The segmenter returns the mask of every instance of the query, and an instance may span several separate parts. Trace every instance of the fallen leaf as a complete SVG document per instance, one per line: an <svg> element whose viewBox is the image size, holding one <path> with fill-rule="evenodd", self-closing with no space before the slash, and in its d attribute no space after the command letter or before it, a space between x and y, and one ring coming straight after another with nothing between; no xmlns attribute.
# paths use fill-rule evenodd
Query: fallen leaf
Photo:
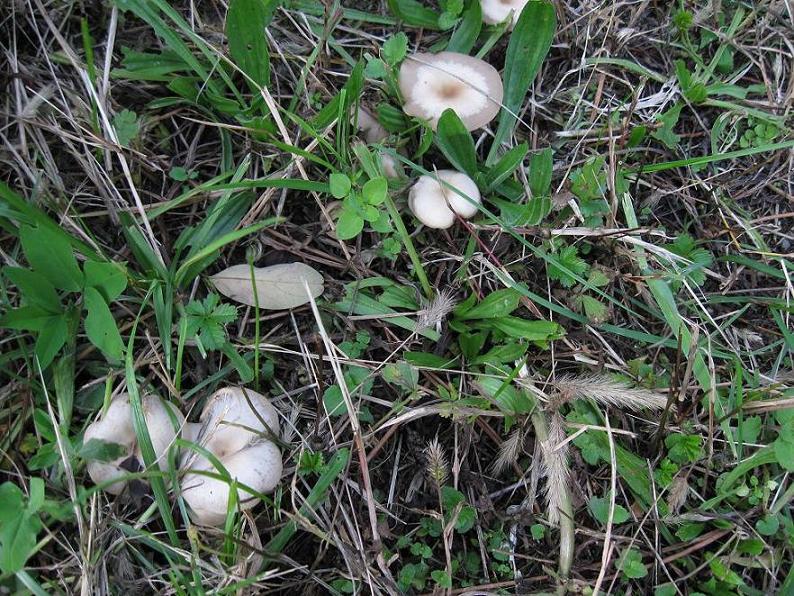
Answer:
<svg viewBox="0 0 794 596"><path fill-rule="evenodd" d="M280 310L294 308L307 304L310 300L305 286L307 285L313 298L319 297L324 290L322 275L311 267L302 263L289 263L260 268L253 268L253 278L256 284L256 294L260 308L267 310ZM233 300L251 306L255 306L254 287L251 268L246 264L240 264L228 268L211 277L212 282L220 293Z"/></svg>

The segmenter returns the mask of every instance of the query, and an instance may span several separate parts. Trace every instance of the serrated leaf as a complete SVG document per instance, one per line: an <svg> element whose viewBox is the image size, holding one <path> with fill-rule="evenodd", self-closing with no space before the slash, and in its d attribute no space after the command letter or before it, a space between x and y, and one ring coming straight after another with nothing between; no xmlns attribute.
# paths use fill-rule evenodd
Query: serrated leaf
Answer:
<svg viewBox="0 0 794 596"><path fill-rule="evenodd" d="M140 129L140 125L136 113L128 109L124 109L116 114L113 119L113 125L119 145L124 146L129 146L130 142L138 136Z"/></svg>
<svg viewBox="0 0 794 596"><path fill-rule="evenodd" d="M580 297L581 303L585 314L590 321L594 323L604 323L608 318L608 310L607 306L595 298L585 294Z"/></svg>
<svg viewBox="0 0 794 596"><path fill-rule="evenodd" d="M86 287L84 294L84 304L87 310L87 316L84 324L86 333L90 341L110 360L116 362L120 361L123 356L123 342L115 321L105 300L96 288Z"/></svg>
<svg viewBox="0 0 794 596"><path fill-rule="evenodd" d="M383 43L382 54L387 64L394 66L401 62L405 57L407 53L408 43L408 39L404 32L399 32L392 36Z"/></svg>
<svg viewBox="0 0 794 596"><path fill-rule="evenodd" d="M279 310L295 308L307 304L310 300L306 290L307 284L312 298L317 298L324 292L324 281L322 275L311 267L302 263L290 263L261 268L253 268L253 273L247 264L234 265L214 275L210 279L219 292L232 300L251 306L255 305L255 290L258 299L259 307L265 310Z"/></svg>
<svg viewBox="0 0 794 596"><path fill-rule="evenodd" d="M662 142L668 149L674 149L678 144L681 137L675 133L673 129L678 122L683 105L679 102L662 114L656 116L657 121L662 125L652 132L651 136Z"/></svg>
<svg viewBox="0 0 794 596"><path fill-rule="evenodd" d="M576 278L571 274L574 274L581 277L588 268L588 264L578 256L578 251L576 247L572 245L563 247L559 252L557 256L558 263L552 262L548 262L548 276L559 281L565 287L570 289L576 282Z"/></svg>

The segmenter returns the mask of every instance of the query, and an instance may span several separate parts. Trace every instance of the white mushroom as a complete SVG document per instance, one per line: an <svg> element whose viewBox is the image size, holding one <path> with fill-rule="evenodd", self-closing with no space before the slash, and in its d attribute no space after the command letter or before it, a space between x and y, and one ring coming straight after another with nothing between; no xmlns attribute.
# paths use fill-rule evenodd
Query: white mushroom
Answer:
<svg viewBox="0 0 794 596"><path fill-rule="evenodd" d="M90 461L87 466L88 473L94 483L99 484L116 479L120 479L104 489L111 494L121 494L128 482L122 478L130 474L129 465L125 468L122 464L131 457L138 461L135 467L144 468L144 461L133 425L132 410L128 395L124 393L113 399L104 415L89 426L84 433L84 444L95 438L105 442L120 444L124 449L124 455L110 462ZM142 398L142 408L148 431L160 471L167 469L167 453L185 420L176 407L157 396L147 395Z"/></svg>
<svg viewBox="0 0 794 596"><path fill-rule="evenodd" d="M453 109L469 131L486 126L498 113L503 97L503 86L498 71L485 61L456 52L442 52L437 54L417 53L405 59L400 68L398 83L405 102L403 110L407 114L428 120L434 131L442 113L449 108Z"/></svg>
<svg viewBox="0 0 794 596"><path fill-rule="evenodd" d="M364 138L368 144L377 144L389 137L389 133L367 109L359 106L357 120L358 127L364 134ZM388 178L398 178L402 175L397 162L391 155L383 151L379 151L379 155L385 176Z"/></svg>
<svg viewBox="0 0 794 596"><path fill-rule="evenodd" d="M482 20L487 24L497 24L504 21L512 14L512 19L510 24L510 28L515 26L524 7L530 0L481 0Z"/></svg>
<svg viewBox="0 0 794 596"><path fill-rule="evenodd" d="M438 170L435 176L425 175L420 177L410 190L408 201L409 207L415 216L427 227L443 229L452 226L455 220L455 214L467 219L475 215L478 210L477 205L481 203L481 195L475 182L467 174L452 170ZM445 186L442 182L446 183L450 186Z"/></svg>
<svg viewBox="0 0 794 596"><path fill-rule="evenodd" d="M387 138L389 133L367 109L360 106L358 110L357 121L358 128L364 133L364 138L366 142L371 144L380 142Z"/></svg>
<svg viewBox="0 0 794 596"><path fill-rule="evenodd" d="M277 411L264 396L251 390L237 387L229 387L218 391L207 401L200 418L200 427L194 442L214 455L227 471L230 477L260 493L272 492L280 480L283 465L279 448L271 439L278 436L279 426ZM211 461L195 451L191 451L183 457L182 468L187 471L182 480L182 495L189 507L191 519L198 525L219 526L226 520L230 488L229 483L220 477L211 477L201 473L222 474ZM259 503L259 498L238 486L237 497L239 510L247 510Z"/></svg>

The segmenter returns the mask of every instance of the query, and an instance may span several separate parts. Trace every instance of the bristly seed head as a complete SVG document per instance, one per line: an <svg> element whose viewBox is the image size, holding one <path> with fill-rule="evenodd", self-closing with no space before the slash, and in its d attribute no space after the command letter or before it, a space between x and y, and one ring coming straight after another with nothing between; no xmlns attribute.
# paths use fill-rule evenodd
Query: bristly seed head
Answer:
<svg viewBox="0 0 794 596"><path fill-rule="evenodd" d="M446 289L438 292L435 298L420 311L416 322L417 330L421 330L434 327L443 321L446 317L455 307L456 303L452 291Z"/></svg>
<svg viewBox="0 0 794 596"><path fill-rule="evenodd" d="M444 485L448 476L448 464L446 456L437 438L432 439L434 440L428 442L424 452L426 460L426 469L429 476L439 488Z"/></svg>
<svg viewBox="0 0 794 596"><path fill-rule="evenodd" d="M546 479L546 488L547 510L549 521L556 526L560 521L560 515L563 505L563 498L566 493L570 474L568 458L568 444L562 445L566 438L563 417L555 411L551 416L549 422L548 438L541 443L541 449L544 475Z"/></svg>
<svg viewBox="0 0 794 596"><path fill-rule="evenodd" d="M582 376L565 376L554 383L559 392L553 401L552 407L557 407L574 399L591 399L601 405L625 408L632 410L652 409L657 410L664 408L667 401L666 397L645 389L632 387L627 383L601 375L584 375Z"/></svg>

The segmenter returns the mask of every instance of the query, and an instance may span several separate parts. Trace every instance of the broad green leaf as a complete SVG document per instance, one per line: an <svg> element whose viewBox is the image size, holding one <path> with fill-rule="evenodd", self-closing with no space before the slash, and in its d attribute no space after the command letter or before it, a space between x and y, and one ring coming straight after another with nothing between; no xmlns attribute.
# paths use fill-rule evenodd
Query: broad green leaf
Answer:
<svg viewBox="0 0 794 596"><path fill-rule="evenodd" d="M561 338L564 334L563 328L558 324L554 322L542 320L526 320L518 317L510 316L489 320L489 324L495 328L512 337L531 341L544 342L549 340Z"/></svg>
<svg viewBox="0 0 794 596"><path fill-rule="evenodd" d="M110 360L116 362L121 361L123 354L123 342L114 319L105 300L98 290L92 287L86 287L84 295L84 304L87 310L87 316L84 324L86 333L90 341Z"/></svg>
<svg viewBox="0 0 794 596"><path fill-rule="evenodd" d="M588 318L591 321L598 324L605 322L608 318L608 310L607 306L595 298L586 294L581 296L581 303L585 314Z"/></svg>
<svg viewBox="0 0 794 596"><path fill-rule="evenodd" d="M385 177L376 177L366 182L362 188L362 196L365 201L371 205L381 205L386 199L388 191L388 183Z"/></svg>
<svg viewBox="0 0 794 596"><path fill-rule="evenodd" d="M330 191L333 196L338 199L343 199L349 194L352 184L348 176L342 173L335 172L330 175L329 182Z"/></svg>
<svg viewBox="0 0 794 596"><path fill-rule="evenodd" d="M439 15L416 0L387 0L388 5L393 14L409 25L434 30L439 29L438 21Z"/></svg>
<svg viewBox="0 0 794 596"><path fill-rule="evenodd" d="M80 290L83 282L83 277L72 251L71 245L61 236L44 227L21 226L20 231L20 239L24 253L32 269L43 276L56 288L75 292Z"/></svg>
<svg viewBox="0 0 794 596"><path fill-rule="evenodd" d="M494 377L482 376L477 379L476 386L483 395L493 400L496 404L500 411L509 416L516 416L529 413L535 408L535 401L525 392L518 389L510 382Z"/></svg>
<svg viewBox="0 0 794 596"><path fill-rule="evenodd" d="M127 453L127 448L117 443L110 442L94 438L83 444L79 451L79 455L82 459L92 461L108 462L116 460L122 457Z"/></svg>
<svg viewBox="0 0 794 596"><path fill-rule="evenodd" d="M471 135L453 109L449 108L444 111L439 119L436 133L434 137L436 144L452 165L459 171L464 172L473 178L478 174L475 146Z"/></svg>
<svg viewBox="0 0 794 596"><path fill-rule="evenodd" d="M270 63L267 42L265 35L265 28L272 16L273 5L278 3L273 0L230 0L226 18L226 31L231 57L237 65L253 82L247 81L255 94L259 93L258 87L266 87L269 82Z"/></svg>
<svg viewBox="0 0 794 596"><path fill-rule="evenodd" d="M52 361L63 346L67 339L68 333L67 319L63 316L57 315L50 317L49 321L39 330L35 346L35 352L43 371Z"/></svg>
<svg viewBox="0 0 794 596"><path fill-rule="evenodd" d="M528 151L528 146L526 142L522 143L512 148L502 156L496 164L489 169L485 177L485 184L489 189L493 189L509 177L520 166ZM535 195L533 190L533 197Z"/></svg>
<svg viewBox="0 0 794 596"><path fill-rule="evenodd" d="M62 305L53 285L42 275L31 270L27 269L12 267L4 267L3 272L20 291L26 303L35 306L39 307L53 314L62 313Z"/></svg>
<svg viewBox="0 0 794 596"><path fill-rule="evenodd" d="M496 133L487 160L487 166L495 163L502 144L507 141L513 131L517 115L520 111L526 95L549 49L556 30L556 17L554 5L549 0L530 0L523 9L511 35L507 50L503 75L504 95L503 104Z"/></svg>
<svg viewBox="0 0 794 596"><path fill-rule="evenodd" d="M86 285L98 289L102 294L107 302L109 303L119 297L126 287L127 283L127 278L125 269L123 265L117 263L90 261L86 261L83 266Z"/></svg>
<svg viewBox="0 0 794 596"><path fill-rule="evenodd" d="M363 230L364 224L364 220L358 213L351 209L343 207L340 212L339 218L336 223L336 235L341 240L347 240L356 237Z"/></svg>
<svg viewBox="0 0 794 596"><path fill-rule="evenodd" d="M493 291L488 295L478 304L459 316L464 320L493 318L506 316L513 312L518 306L520 301L521 295L511 288Z"/></svg>
<svg viewBox="0 0 794 596"><path fill-rule="evenodd" d="M35 549L37 535L42 525L37 515L29 510L24 503L24 497L21 489L11 482L7 482L0 486L0 571L4 574L13 574L24 568L25 564Z"/></svg>
<svg viewBox="0 0 794 596"><path fill-rule="evenodd" d="M553 154L551 148L546 148L534 154L530 158L529 177L528 179L531 192L533 197L543 197L550 196L553 166Z"/></svg>
<svg viewBox="0 0 794 596"><path fill-rule="evenodd" d="M607 524L609 516L610 504L610 499L605 497L592 497L588 503L588 506L594 518L602 524ZM612 523L616 525L626 522L629 518L629 513L624 507L619 504L615 504Z"/></svg>
<svg viewBox="0 0 794 596"><path fill-rule="evenodd" d="M451 36L448 44L446 50L465 54L469 54L471 50L474 46L482 28L482 12L479 0L469 0L468 6L464 11L461 19L457 27Z"/></svg>
<svg viewBox="0 0 794 596"><path fill-rule="evenodd" d="M552 202L550 198L546 196L541 197L537 197L530 200L527 205L527 225L533 226L539 225L551 211L552 207Z"/></svg>
<svg viewBox="0 0 794 596"><path fill-rule="evenodd" d="M340 416L347 413L347 409L342 392L341 388L336 384L328 387L323 394L323 403L327 413L332 416Z"/></svg>
<svg viewBox="0 0 794 596"><path fill-rule="evenodd" d="M36 306L24 306L19 308L10 310L0 317L0 328L4 328L28 331L39 331L54 319L60 318L60 315L55 315Z"/></svg>

